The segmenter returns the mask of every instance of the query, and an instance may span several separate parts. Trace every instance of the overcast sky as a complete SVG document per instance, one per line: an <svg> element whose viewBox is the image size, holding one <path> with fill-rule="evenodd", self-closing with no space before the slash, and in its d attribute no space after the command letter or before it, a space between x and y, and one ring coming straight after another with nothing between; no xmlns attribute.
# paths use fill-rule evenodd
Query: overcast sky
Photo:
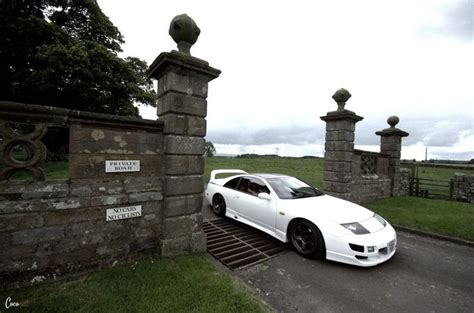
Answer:
<svg viewBox="0 0 474 313"><path fill-rule="evenodd" d="M311 155L323 156L324 150L325 123L318 118L338 107L331 97L336 90L344 86L353 95L345 107L364 117L356 126L356 148L379 151L380 138L373 133L388 127L385 120L392 114L400 117L399 127L411 134L403 140L402 157L409 159L424 159L425 147L428 146L428 158L474 159L474 97L473 0L332 1L178 1L128 1L98 0L102 10L119 29L125 38L123 56L135 56L151 63L160 52L176 49L176 45L168 34L169 24L174 15L186 13L193 18L201 30L201 35L191 50L192 55L208 61L211 66L222 70L221 76L210 83L208 100L207 139L214 143L218 153L275 153L294 156ZM140 108L143 118L156 119L155 108Z"/></svg>

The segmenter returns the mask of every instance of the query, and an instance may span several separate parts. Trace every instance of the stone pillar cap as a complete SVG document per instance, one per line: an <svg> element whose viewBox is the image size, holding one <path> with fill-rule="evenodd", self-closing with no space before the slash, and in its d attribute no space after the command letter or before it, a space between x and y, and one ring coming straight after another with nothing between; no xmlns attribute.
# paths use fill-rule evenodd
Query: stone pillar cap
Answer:
<svg viewBox="0 0 474 313"><path fill-rule="evenodd" d="M194 20L186 14L182 14L174 17L170 23L169 34L176 43L177 43L179 52L184 54L191 55L190 50L192 46L197 40L200 34L200 30Z"/></svg>
<svg viewBox="0 0 474 313"><path fill-rule="evenodd" d="M399 129L395 127L399 122L399 118L396 116L391 116L387 119L387 123L391 126L381 131L377 131L375 135L384 136L394 136L405 137L409 136L409 133Z"/></svg>
<svg viewBox="0 0 474 313"><path fill-rule="evenodd" d="M326 116L319 117L324 121L344 119L351 119L356 122L360 121L364 118L357 115L352 111L345 109L346 102L348 101L351 96L348 90L344 89L345 88L341 88L335 92L335 93L332 97L337 104L339 108L335 111L328 112Z"/></svg>

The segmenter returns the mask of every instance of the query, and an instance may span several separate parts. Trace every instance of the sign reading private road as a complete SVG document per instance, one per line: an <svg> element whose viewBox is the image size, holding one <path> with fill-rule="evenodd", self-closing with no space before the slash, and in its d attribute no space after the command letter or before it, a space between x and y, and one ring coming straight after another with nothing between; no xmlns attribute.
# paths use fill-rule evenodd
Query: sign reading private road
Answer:
<svg viewBox="0 0 474 313"><path fill-rule="evenodd" d="M118 208L107 209L106 212L106 221L113 221L132 218L137 217L141 217L142 215L142 206L140 205L135 205L137 206L133 206Z"/></svg>
<svg viewBox="0 0 474 313"><path fill-rule="evenodd" d="M105 167L105 169L106 173L115 172L139 172L140 170L140 160L106 160Z"/></svg>

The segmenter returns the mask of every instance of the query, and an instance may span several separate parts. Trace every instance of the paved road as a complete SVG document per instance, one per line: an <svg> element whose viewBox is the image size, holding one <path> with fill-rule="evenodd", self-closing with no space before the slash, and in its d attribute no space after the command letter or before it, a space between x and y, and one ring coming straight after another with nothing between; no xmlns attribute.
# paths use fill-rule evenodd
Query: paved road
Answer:
<svg viewBox="0 0 474 313"><path fill-rule="evenodd" d="M318 261L302 258L290 249L280 256L248 269L233 273L260 294L264 300L279 312L404 312L474 312L474 248L400 232L398 232L398 251L390 261L373 268L361 268L328 261ZM205 217L213 217L206 206L204 212Z"/></svg>

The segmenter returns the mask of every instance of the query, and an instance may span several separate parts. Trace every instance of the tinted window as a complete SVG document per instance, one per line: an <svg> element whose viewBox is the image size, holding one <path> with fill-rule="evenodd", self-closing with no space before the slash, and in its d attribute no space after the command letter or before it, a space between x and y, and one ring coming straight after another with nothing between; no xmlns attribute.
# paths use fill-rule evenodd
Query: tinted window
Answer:
<svg viewBox="0 0 474 313"><path fill-rule="evenodd" d="M227 182L224 186L225 187L232 189L237 189L238 183L239 183L240 177L236 177L238 178L235 178Z"/></svg>
<svg viewBox="0 0 474 313"><path fill-rule="evenodd" d="M246 193L256 196L260 193L267 193L269 194L270 192L268 188L264 183L263 181L257 178L249 177L243 177L241 183L239 187L239 190Z"/></svg>
<svg viewBox="0 0 474 313"><path fill-rule="evenodd" d="M286 176L270 178L268 178L267 181L277 194L280 199L291 199L311 197L319 196L323 194L323 193L313 187L298 179L294 177Z"/></svg>

